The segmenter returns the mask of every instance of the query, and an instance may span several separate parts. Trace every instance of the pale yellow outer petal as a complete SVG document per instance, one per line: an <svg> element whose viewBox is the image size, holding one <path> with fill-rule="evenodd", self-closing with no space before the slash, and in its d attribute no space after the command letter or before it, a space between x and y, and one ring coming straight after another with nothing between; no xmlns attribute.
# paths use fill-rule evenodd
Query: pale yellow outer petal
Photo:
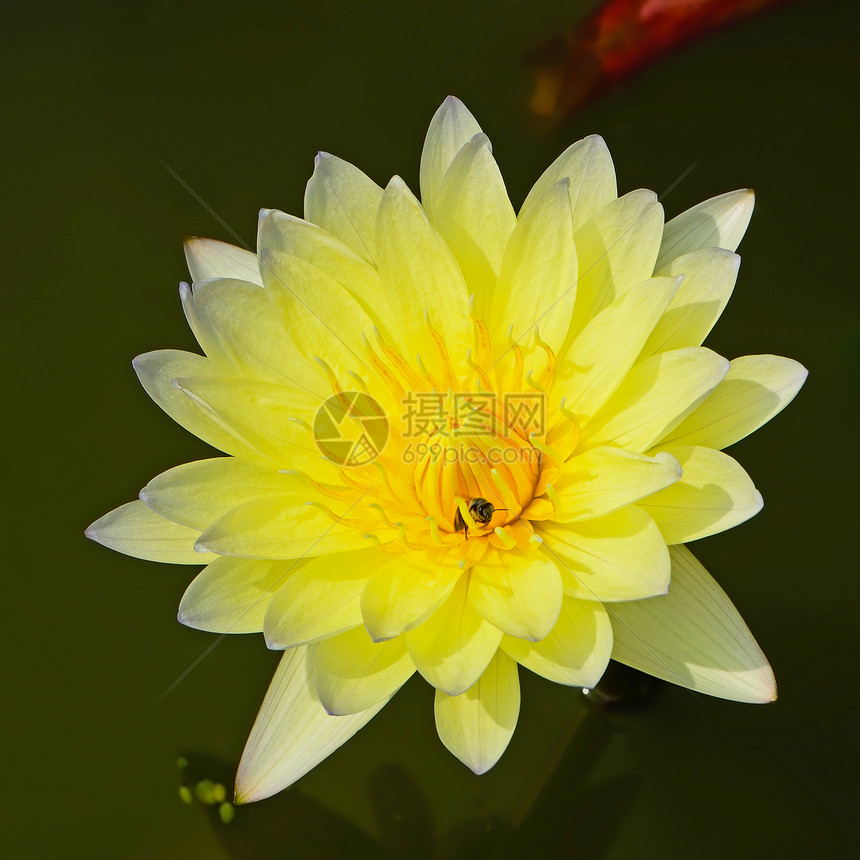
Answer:
<svg viewBox="0 0 860 860"><path fill-rule="evenodd" d="M746 231L754 209L754 193L748 188L717 196L694 206L667 222L665 226L656 268L661 269L679 256L701 248L718 247L735 252Z"/></svg>
<svg viewBox="0 0 860 860"><path fill-rule="evenodd" d="M235 798L237 803L253 802L272 796L295 782L343 744L376 715L386 702L381 702L362 712L347 716L335 717L326 713L314 691L309 675L306 647L298 647L284 653L267 692L242 755L236 779Z"/></svg>
<svg viewBox="0 0 860 860"><path fill-rule="evenodd" d="M706 248L686 254L674 260L658 273L667 276L684 276L679 289L643 348L641 358L646 357L654 353L692 346L700 346L718 319L730 297L736 281L740 259L735 253L719 248Z"/></svg>
<svg viewBox="0 0 860 860"><path fill-rule="evenodd" d="M638 506L631 505L602 517L569 524L543 522L535 529L544 542L544 550L558 563L565 593L578 599L608 601L640 599L666 593L670 578L670 558L666 543L653 519Z"/></svg>
<svg viewBox="0 0 860 860"><path fill-rule="evenodd" d="M484 671L497 649L502 636L502 632L485 620L468 599L469 576L463 575L446 601L421 625L407 633L406 640L410 654L422 676L435 687L452 696L458 695L471 687Z"/></svg>
<svg viewBox="0 0 860 860"><path fill-rule="evenodd" d="M770 355L743 356L732 361L726 377L694 411L664 437L663 444L701 445L719 449L726 448L755 431L777 414L792 401L806 380L808 372L802 365L792 359Z"/></svg>
<svg viewBox="0 0 860 860"><path fill-rule="evenodd" d="M440 739L447 749L476 774L483 774L494 766L506 749L514 732L519 715L520 697L517 664L499 650L478 681L465 692L455 696L449 696L440 690L436 690L435 707L436 724Z"/></svg>
<svg viewBox="0 0 860 860"><path fill-rule="evenodd" d="M245 282L227 279L214 279L195 283L192 291L183 284L180 291L187 319L204 352L217 364L221 372L229 376L249 376L274 383L291 386L321 399L329 396L331 389L317 365L311 361L298 349L294 333L285 322L281 307L273 297L273 291Z"/></svg>
<svg viewBox="0 0 860 860"><path fill-rule="evenodd" d="M568 180L563 180L550 187L519 221L510 238L502 261L500 274L491 309L490 330L495 344L506 344L509 326L512 339L525 347L534 326L539 324L541 337L558 353L568 332L570 319L576 296L576 280L577 264L570 211Z"/></svg>
<svg viewBox="0 0 860 860"><path fill-rule="evenodd" d="M372 640L364 627L359 627L311 646L310 658L318 696L327 712L334 715L354 714L387 700L414 674L415 667L408 653L404 637L379 643Z"/></svg>
<svg viewBox="0 0 860 860"><path fill-rule="evenodd" d="M318 225L348 246L370 264L375 264L375 226L377 210L383 190L360 170L348 162L322 151L315 158L313 174L307 185L304 200L305 217L308 221Z"/></svg>
<svg viewBox="0 0 860 860"><path fill-rule="evenodd" d="M421 623L442 604L453 589L462 572L456 565L440 566L436 560L423 551L416 551L388 557L387 561L382 562L367 584L361 596L361 610L365 625L373 640L378 641L393 638Z"/></svg>
<svg viewBox="0 0 860 860"><path fill-rule="evenodd" d="M256 255L252 252L217 240L195 237L187 237L184 242L185 258L193 281L205 280L211 278L228 278L241 280L262 286L262 280Z"/></svg>
<svg viewBox="0 0 860 860"><path fill-rule="evenodd" d="M459 151L477 134L482 133L479 124L461 101L455 97L448 96L433 116L429 126L421 156L419 177L422 201L425 211L432 217L441 192L444 177Z"/></svg>
<svg viewBox="0 0 860 860"><path fill-rule="evenodd" d="M571 686L592 687L599 681L605 670L611 655L613 638L611 625L608 614L600 602L579 600L565 595L557 622L550 634L539 642L534 643L506 636L502 640L501 648L513 659L530 670L554 682Z"/></svg>
<svg viewBox="0 0 860 860"><path fill-rule="evenodd" d="M188 627L218 633L249 633L262 631L264 614L271 599L278 589L299 570L304 562L300 560L256 560L219 557L212 562L192 581L181 600L177 619Z"/></svg>
<svg viewBox="0 0 860 860"><path fill-rule="evenodd" d="M679 286L680 278L652 278L634 286L590 321L568 350L556 378L555 389L565 400L566 407L577 415L579 422L591 416L614 392L636 360L655 325L669 305Z"/></svg>
<svg viewBox="0 0 860 860"><path fill-rule="evenodd" d="M721 532L745 521L761 510L764 501L749 476L733 458L716 450L699 446L659 446L678 459L683 471L681 479L671 486L642 501L641 506L656 522L667 544L680 544Z"/></svg>
<svg viewBox="0 0 860 860"><path fill-rule="evenodd" d="M162 517L153 511L141 501L134 501L125 504L104 515L88 527L85 533L87 537L107 547L127 555L147 560L176 564L207 564L215 559L215 555L194 549L195 543L200 534L199 530L180 525Z"/></svg>
<svg viewBox="0 0 860 860"><path fill-rule="evenodd" d="M516 223L516 216L509 200L503 179L492 155L489 140L485 135L479 134L463 147L455 158L444 178L432 222L455 255L464 277L469 294L474 296L474 315L486 320L492 294L497 280L506 246Z"/></svg>
<svg viewBox="0 0 860 860"><path fill-rule="evenodd" d="M276 468L266 462L237 458L214 458L183 464L173 468L151 480L140 494L140 499L161 516L200 531L233 508L249 500L273 494L280 494L296 487L296 478L278 472Z"/></svg>
<svg viewBox="0 0 860 860"><path fill-rule="evenodd" d="M379 273L385 294L394 316L401 324L401 330L409 333L409 358L419 350L426 364L435 367L432 348L424 322L425 310L429 316L429 320L442 337L449 354L461 362L472 345L472 322L468 311L469 295L458 265L451 251L427 218L421 206L400 178L395 176L384 190L377 217L377 242Z"/></svg>
<svg viewBox="0 0 860 860"><path fill-rule="evenodd" d="M471 570L469 599L481 615L496 627L509 635L536 641L547 635L557 621L562 599L561 577L556 564L535 549L524 551L516 549L504 552L491 547Z"/></svg>
<svg viewBox="0 0 860 860"><path fill-rule="evenodd" d="M676 459L667 453L651 457L617 448L601 447L586 451L564 464L564 469L554 488L561 503L552 518L558 522L570 522L604 516L627 506L668 486L680 478L681 471Z"/></svg>
<svg viewBox="0 0 860 860"><path fill-rule="evenodd" d="M398 326L400 321L392 314L387 296L376 269L345 243L317 225L275 210L261 210L258 230L258 245L263 275L273 290L280 294L288 320L308 319L311 314L316 315L316 322L308 320L312 332L320 332L324 345L330 337L353 338L360 344L360 335L369 318L391 340L401 346ZM310 333L291 331L291 335L300 335L302 345L308 352L315 347ZM358 308L339 295L334 285L338 286L357 302ZM349 345L355 347L350 338Z"/></svg>
<svg viewBox="0 0 860 860"><path fill-rule="evenodd" d="M247 558L265 558L278 559L316 556L362 548L369 544L361 530L339 523L318 505L307 503L315 497L310 488L276 496L272 496L247 502L231 510L205 530L198 539L198 547L225 555ZM337 513L342 516L349 514L341 509Z"/></svg>
<svg viewBox="0 0 860 860"><path fill-rule="evenodd" d="M320 556L309 560L302 569L283 586L271 600L264 621L264 628L268 647L275 649L310 643L350 630L362 624L360 599L363 589L378 566L391 557L375 546L351 552Z"/></svg>
<svg viewBox="0 0 860 860"><path fill-rule="evenodd" d="M173 383L226 432L243 441L258 457L265 457L283 468L307 467L315 462L311 447L310 435L297 421L312 424L316 412L322 401L297 389L251 379L220 377L181 377Z"/></svg>
<svg viewBox="0 0 860 860"><path fill-rule="evenodd" d="M584 447L612 444L634 451L645 451L668 434L726 377L730 362L710 350L700 347L682 349L657 354L635 365L617 390L596 415L583 427L580 445Z"/></svg>
<svg viewBox="0 0 860 860"><path fill-rule="evenodd" d="M546 170L531 189L518 215L522 219L549 188L564 179L569 180L569 196L574 230L580 227L617 196L615 172L609 151L600 135L590 135L568 147Z"/></svg>
<svg viewBox="0 0 860 860"><path fill-rule="evenodd" d="M345 275L337 258L308 261L295 253L293 248L296 219L276 211L264 212L260 216L258 241L261 270L266 290L279 310L278 318L294 343L296 352L310 362L318 355L341 375L349 371L366 372L361 335L373 332L374 319L338 278ZM376 281L376 272L355 254L349 269L350 275L357 269L367 272L367 280ZM309 225L310 230L319 229Z"/></svg>
<svg viewBox="0 0 860 860"><path fill-rule="evenodd" d="M776 682L766 658L728 597L686 547L671 547L672 574L669 594L641 601L613 604L610 609L614 634L613 659L670 682L710 695L742 702L765 703L776 699Z"/></svg>
<svg viewBox="0 0 860 860"><path fill-rule="evenodd" d="M635 190L611 202L574 232L578 263L577 301L575 309L574 332L580 329L594 316L632 286L652 276L663 227L663 211L654 193L646 190Z"/></svg>
<svg viewBox="0 0 860 860"><path fill-rule="evenodd" d="M159 350L140 355L134 359L133 366L145 391L171 418L191 433L219 450L238 456L258 456L259 452L216 419L173 384L173 380L179 377L215 376L216 371L211 361L202 356L177 350Z"/></svg>

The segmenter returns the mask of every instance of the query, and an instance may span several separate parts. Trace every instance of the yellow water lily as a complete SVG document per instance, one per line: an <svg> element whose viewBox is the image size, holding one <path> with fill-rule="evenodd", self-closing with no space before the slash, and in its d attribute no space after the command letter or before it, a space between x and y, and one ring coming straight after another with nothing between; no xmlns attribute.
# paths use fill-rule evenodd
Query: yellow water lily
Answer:
<svg viewBox="0 0 860 860"><path fill-rule="evenodd" d="M435 689L435 720L443 745L478 774L494 766L512 737L519 712L519 665L566 686L596 685L611 658L696 691L747 703L776 698L771 667L729 599L683 544L733 527L758 512L763 501L743 468L722 450L757 429L790 402L807 375L798 362L766 354L727 360L701 345L728 300L738 274L737 248L751 216L754 195L745 189L713 198L664 223L663 209L652 191L635 190L618 198L613 165L603 140L594 135L569 146L538 180L516 213L485 135L461 101L448 97L432 119L420 161L420 202L397 176L383 190L357 168L331 155L320 153L305 196L305 219L266 209L260 214L257 254L205 238L185 245L193 284L180 287L185 315L205 355L161 349L133 362L144 388L173 419L226 455L182 465L155 477L135 500L100 518L87 532L95 541L136 557L180 564L206 564L180 601L179 620L193 628L222 633L263 632L268 647L285 650L238 767L237 801L259 800L290 785L365 725L417 670Z"/></svg>

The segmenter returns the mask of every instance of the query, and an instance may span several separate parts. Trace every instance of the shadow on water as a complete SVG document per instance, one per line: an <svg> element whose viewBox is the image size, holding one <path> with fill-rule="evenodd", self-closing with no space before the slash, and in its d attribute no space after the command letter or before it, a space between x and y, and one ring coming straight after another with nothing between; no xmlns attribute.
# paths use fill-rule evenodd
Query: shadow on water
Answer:
<svg viewBox="0 0 860 860"><path fill-rule="evenodd" d="M533 796L519 820L511 824L491 815L474 816L445 834L437 834L430 801L406 770L391 764L382 765L370 779L369 792L379 837L375 838L314 799L294 789L264 802L236 808L234 820L224 823L215 804L209 804L210 821L229 857L257 860L292 857L313 858L408 858L412 860L501 860L508 857L546 858L607 857L617 831L638 793L639 781L633 777L588 783L617 727L609 714L648 706L660 682L614 662L599 686L587 694L590 708L550 767L541 786L523 786L523 796ZM199 779L230 785L231 765L213 757L189 755L184 783L192 788Z"/></svg>

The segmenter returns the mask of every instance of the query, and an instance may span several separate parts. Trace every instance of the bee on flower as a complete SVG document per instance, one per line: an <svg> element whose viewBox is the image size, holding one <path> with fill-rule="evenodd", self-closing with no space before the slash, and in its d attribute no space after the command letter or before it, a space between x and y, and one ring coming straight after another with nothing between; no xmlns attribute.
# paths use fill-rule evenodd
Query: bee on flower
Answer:
<svg viewBox="0 0 860 860"><path fill-rule="evenodd" d="M745 470L723 450L758 428L790 402L805 380L806 370L791 359L759 354L729 361L701 345L731 295L738 271L737 249L752 214L753 194L745 189L713 198L667 221L654 193L640 189L618 197L610 153L597 135L573 144L544 172L515 213L486 136L461 101L449 96L432 119L420 162L421 201L396 176L382 189L353 165L321 152L307 187L304 220L272 209L260 212L257 254L207 238L187 240L186 254L193 283L180 288L183 308L203 355L164 349L139 356L133 363L145 390L172 418L226 455L186 464L157 476L132 501L96 521L86 533L101 544L143 559L204 566L179 603L179 621L207 632L263 633L267 646L284 652L242 756L235 791L239 803L265 798L296 781L365 725L416 671L435 688L435 723L443 744L477 774L492 768L507 747L518 719L520 665L562 685L591 688L611 658L695 691L744 702L770 702L777 694L770 665L728 598L684 544L735 526L757 513L763 501Z"/></svg>

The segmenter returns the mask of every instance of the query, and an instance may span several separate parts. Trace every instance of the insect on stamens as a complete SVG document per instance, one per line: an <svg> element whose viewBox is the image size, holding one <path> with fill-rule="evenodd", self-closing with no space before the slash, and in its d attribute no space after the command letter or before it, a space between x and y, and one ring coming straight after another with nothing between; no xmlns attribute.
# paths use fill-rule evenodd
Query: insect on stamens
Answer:
<svg viewBox="0 0 860 860"><path fill-rule="evenodd" d="M507 508L497 508L490 502L483 498L477 497L469 501L468 508L468 513L476 524L487 525L491 522L492 518L497 511L507 511ZM469 537L469 528L459 508L456 511L454 519L454 527L457 532L464 531L466 541Z"/></svg>

